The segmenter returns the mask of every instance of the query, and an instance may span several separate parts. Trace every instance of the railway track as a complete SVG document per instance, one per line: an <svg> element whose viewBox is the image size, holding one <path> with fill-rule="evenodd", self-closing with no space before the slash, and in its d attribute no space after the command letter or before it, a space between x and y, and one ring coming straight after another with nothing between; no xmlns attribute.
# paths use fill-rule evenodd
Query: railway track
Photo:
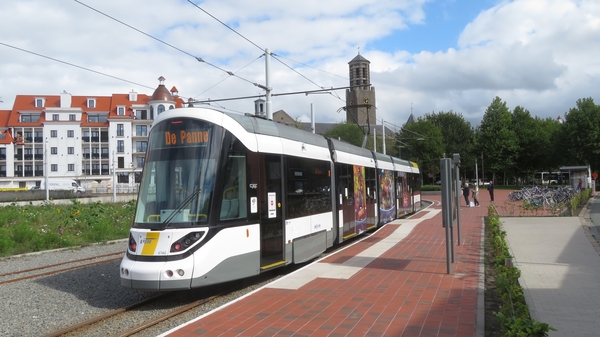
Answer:
<svg viewBox="0 0 600 337"><path fill-rule="evenodd" d="M75 325L68 327L47 335L45 337L74 336L91 335L95 331L110 331L105 326L109 327L114 326L113 321L118 320L123 321L128 319L124 316L131 310L142 311L146 310L165 298L169 293L165 293L139 302L95 317ZM192 302L171 308L168 312L159 314L140 323L132 322L131 326L126 327L121 331L116 332L113 336L126 337L141 333L145 330L169 319L198 307L209 303L218 299L222 295L213 295L209 297L196 300ZM122 326L121 323L116 325Z"/></svg>
<svg viewBox="0 0 600 337"><path fill-rule="evenodd" d="M96 256L63 262L29 269L16 271L0 274L0 285L51 275L76 269L88 267L121 259L124 253L122 252L117 252Z"/></svg>

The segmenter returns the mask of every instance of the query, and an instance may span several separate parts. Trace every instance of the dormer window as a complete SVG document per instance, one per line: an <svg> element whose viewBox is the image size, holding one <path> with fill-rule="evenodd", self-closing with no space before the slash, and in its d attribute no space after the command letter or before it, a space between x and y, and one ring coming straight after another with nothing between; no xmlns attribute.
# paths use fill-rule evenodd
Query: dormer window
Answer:
<svg viewBox="0 0 600 337"><path fill-rule="evenodd" d="M55 121L59 121L59 114L52 114L52 120Z"/></svg>
<svg viewBox="0 0 600 337"><path fill-rule="evenodd" d="M165 111L165 106L161 104L159 106L158 104L157 113L159 115L163 112Z"/></svg>
<svg viewBox="0 0 600 337"><path fill-rule="evenodd" d="M44 102L45 102L44 98L36 98L35 101L35 106L36 108L40 108L44 107Z"/></svg>
<svg viewBox="0 0 600 337"><path fill-rule="evenodd" d="M87 107L90 108L95 108L96 106L96 99L90 98L88 98L87 101Z"/></svg>
<svg viewBox="0 0 600 337"><path fill-rule="evenodd" d="M125 107L123 106L118 106L117 109L117 115L122 116L126 115L125 114Z"/></svg>

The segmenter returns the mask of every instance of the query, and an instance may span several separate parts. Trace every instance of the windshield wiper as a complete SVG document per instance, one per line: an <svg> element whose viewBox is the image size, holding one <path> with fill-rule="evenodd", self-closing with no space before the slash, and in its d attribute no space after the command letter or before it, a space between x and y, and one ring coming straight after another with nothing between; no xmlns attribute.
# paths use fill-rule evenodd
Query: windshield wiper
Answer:
<svg viewBox="0 0 600 337"><path fill-rule="evenodd" d="M162 224L161 230L164 230L170 224L174 217L182 211L195 197L199 195L201 191L201 187L199 187L196 189L187 197L182 202L165 220Z"/></svg>

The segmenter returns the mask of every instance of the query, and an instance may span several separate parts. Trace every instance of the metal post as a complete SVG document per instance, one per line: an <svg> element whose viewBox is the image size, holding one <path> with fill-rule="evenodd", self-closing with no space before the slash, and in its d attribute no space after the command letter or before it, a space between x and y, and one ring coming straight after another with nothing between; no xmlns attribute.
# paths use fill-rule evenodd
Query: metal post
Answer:
<svg viewBox="0 0 600 337"><path fill-rule="evenodd" d="M45 144L44 153L45 151L44 158L45 164L44 173L45 185L46 199L46 203L49 203L49 194L48 177L50 169L49 168L48 152L47 151L48 143L48 139L46 136Z"/></svg>
<svg viewBox="0 0 600 337"><path fill-rule="evenodd" d="M442 223L446 233L446 251L447 273L451 275L451 261L453 240L451 239L452 215L453 208L452 203L452 187L451 162L449 158L440 158L440 170L442 193L441 195L442 199Z"/></svg>
<svg viewBox="0 0 600 337"><path fill-rule="evenodd" d="M268 120L273 120L272 106L271 91L272 89L270 85L270 53L268 48L266 49L265 50L265 58L266 80L266 115Z"/></svg>
<svg viewBox="0 0 600 337"><path fill-rule="evenodd" d="M457 227L458 241L457 245L460 246L461 240L461 231L460 208L460 202L461 190L462 190L459 185L459 181L460 175L459 176L460 159L460 155L456 152L453 156L455 175L456 184L459 188L458 187L456 191L457 223ZM454 260L454 253L453 255L453 262Z"/></svg>
<svg viewBox="0 0 600 337"><path fill-rule="evenodd" d="M116 202L116 187L117 183L116 180L115 161L115 152L113 149L113 160L112 164L113 172L113 202L117 203Z"/></svg>
<svg viewBox="0 0 600 337"><path fill-rule="evenodd" d="M382 134L383 150L383 154L386 154L386 147L385 130L385 125L383 119L382 122Z"/></svg>

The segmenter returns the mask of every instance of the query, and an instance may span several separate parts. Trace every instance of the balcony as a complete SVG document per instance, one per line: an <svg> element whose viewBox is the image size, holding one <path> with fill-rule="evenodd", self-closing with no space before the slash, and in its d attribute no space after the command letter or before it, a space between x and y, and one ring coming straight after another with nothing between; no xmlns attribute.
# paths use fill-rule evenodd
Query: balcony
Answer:
<svg viewBox="0 0 600 337"><path fill-rule="evenodd" d="M24 176L28 177L32 177L33 175L33 171L31 170L27 170L29 171L24 171Z"/></svg>
<svg viewBox="0 0 600 337"><path fill-rule="evenodd" d="M102 175L110 175L110 172L107 168L106 170L102 170Z"/></svg>
<svg viewBox="0 0 600 337"><path fill-rule="evenodd" d="M39 160L43 160L43 154L35 154L34 157L34 159Z"/></svg>
<svg viewBox="0 0 600 337"><path fill-rule="evenodd" d="M16 170L15 169L14 174L16 177L19 177L23 176L23 171L20 171Z"/></svg>
<svg viewBox="0 0 600 337"><path fill-rule="evenodd" d="M25 154L24 157L25 160L32 160L33 158L33 154Z"/></svg>
<svg viewBox="0 0 600 337"><path fill-rule="evenodd" d="M101 158L104 159L108 159L109 158L109 154L108 153L104 154L105 153L101 154Z"/></svg>
<svg viewBox="0 0 600 337"><path fill-rule="evenodd" d="M98 169L93 169L92 171L92 175L100 175L100 170Z"/></svg>
<svg viewBox="0 0 600 337"><path fill-rule="evenodd" d="M42 170L35 170L35 176L42 176L44 175L44 171Z"/></svg>
<svg viewBox="0 0 600 337"><path fill-rule="evenodd" d="M6 154L0 154L0 160L6 160Z"/></svg>
<svg viewBox="0 0 600 337"><path fill-rule="evenodd" d="M101 137L101 142L109 142L109 141L108 137Z"/></svg>
<svg viewBox="0 0 600 337"><path fill-rule="evenodd" d="M14 157L15 160L23 160L23 155L21 154L15 154Z"/></svg>
<svg viewBox="0 0 600 337"><path fill-rule="evenodd" d="M88 136L83 136L82 139L83 142L88 142L90 141L90 137Z"/></svg>
<svg viewBox="0 0 600 337"><path fill-rule="evenodd" d="M34 137L34 141L37 143L42 143L43 141L43 137Z"/></svg>
<svg viewBox="0 0 600 337"><path fill-rule="evenodd" d="M0 177L6 177L6 173L7 175L6 171L0 171Z"/></svg>
<svg viewBox="0 0 600 337"><path fill-rule="evenodd" d="M99 142L99 137L92 137L91 140L91 142L95 143Z"/></svg>

